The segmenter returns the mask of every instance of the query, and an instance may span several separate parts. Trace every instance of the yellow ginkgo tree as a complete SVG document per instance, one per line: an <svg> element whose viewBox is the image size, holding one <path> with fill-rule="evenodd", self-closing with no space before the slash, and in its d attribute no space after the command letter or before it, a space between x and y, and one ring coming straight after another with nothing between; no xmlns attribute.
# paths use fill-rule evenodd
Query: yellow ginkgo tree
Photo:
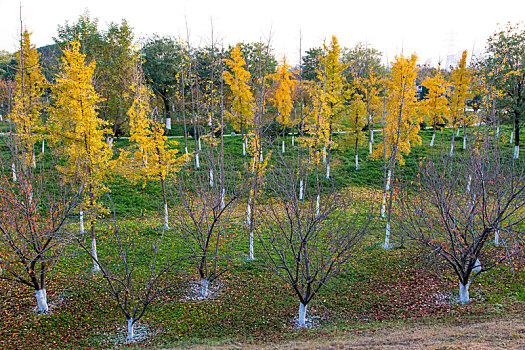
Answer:
<svg viewBox="0 0 525 350"><path fill-rule="evenodd" d="M448 116L449 116L450 123L453 129L450 151L450 156L452 156L454 151L454 143L456 135L455 131L462 127L464 132L463 148L466 148L466 127L472 124L474 120L465 112L467 99L472 96L470 92L471 75L466 66L467 51L465 50L462 54L462 58L458 64L457 68L452 71L450 79L451 79L451 91L450 95Z"/></svg>
<svg viewBox="0 0 525 350"><path fill-rule="evenodd" d="M151 119L153 112L150 105L150 101L152 97L151 91L143 84L141 72L137 69L135 76L135 80L131 87L134 95L132 104L127 113L130 119L130 135L131 149L122 153L119 159L121 164L131 165L132 172L135 171L137 176L145 181L148 179L160 181L162 190L164 213L164 217L163 226L165 230L169 230L168 202L167 204L166 181L168 176L179 171L183 165L188 159L188 155L177 156L178 150L173 147L179 144L175 141L168 142L167 138L164 134L164 130L163 125Z"/></svg>
<svg viewBox="0 0 525 350"><path fill-rule="evenodd" d="M422 85L429 90L425 98L421 103L421 107L426 115L428 115L429 124L433 127L433 135L431 140L430 147L433 147L437 128L440 128L446 124L444 117L447 113L448 97L447 99L449 86L440 71L439 69L434 76L426 78Z"/></svg>
<svg viewBox="0 0 525 350"><path fill-rule="evenodd" d="M390 188L391 179L394 174L397 161L401 164L405 164L403 154L409 154L412 144L421 144L421 138L418 134L420 127L421 119L420 114L416 113L417 106L416 87L417 68L416 63L417 57L414 53L409 59L402 56L397 55L391 69L391 77L387 84L386 99L386 110L383 131L383 144L374 150L371 156L377 158L383 158L387 164L388 172L385 182L385 189L383 197L382 217L385 216L386 195L390 192L388 205L387 222L384 249L390 248L390 224L393 194Z"/></svg>
<svg viewBox="0 0 525 350"><path fill-rule="evenodd" d="M325 118L328 124L328 142L323 151L327 158L323 156L323 160L327 162L326 178L330 177L330 153L331 149L334 145L332 138L332 132L335 125L341 121L346 107L344 104L344 90L346 83L346 79L343 72L349 65L341 62L340 58L341 52L341 48L336 37L332 35L332 39L329 45L324 45L325 55L321 55L319 58L321 66L317 71L317 76L322 87L322 99L325 106L322 111L326 114Z"/></svg>
<svg viewBox="0 0 525 350"><path fill-rule="evenodd" d="M345 140L349 146L350 145L354 147L355 162L355 170L359 170L359 166L358 145L364 141L365 137L365 133L363 130L367 122L367 104L363 100L363 96L359 93L360 81L357 77L353 80L354 84L354 87L349 87L346 93L348 97L347 101L348 107L346 111L346 123L348 127L345 136Z"/></svg>
<svg viewBox="0 0 525 350"><path fill-rule="evenodd" d="M223 59L230 71L223 71L223 79L230 89L232 102L230 111L225 111L226 116L230 121L234 129L242 134L243 148L243 155L246 155L246 142L245 135L248 129L253 122L255 103L254 98L249 85L251 75L249 71L245 69L246 62L240 49L240 45L238 45L232 50L230 59Z"/></svg>
<svg viewBox="0 0 525 350"><path fill-rule="evenodd" d="M48 83L41 71L39 60L39 54L34 46L30 41L30 34L27 29L22 32L20 49L15 55L18 63L17 72L15 76L16 89L14 102L10 117L16 130L16 134L21 148L19 151L23 153L23 162L22 166L27 167L31 165L35 168L35 143L43 138L43 133L42 112L44 107L43 96ZM15 166L13 163L13 179L16 179Z"/></svg>
<svg viewBox="0 0 525 350"><path fill-rule="evenodd" d="M99 270L96 244L95 223L99 215L106 213L107 209L99 202L100 195L110 191L104 182L111 167L112 150L104 140L107 123L98 116L97 108L100 98L93 87L93 74L95 67L94 61L86 66L84 54L80 52L80 43L71 41L68 47L64 49L60 67L60 71L52 90L55 99L54 106L51 110L50 126L48 132L51 142L64 146L65 163L59 167L65 181L77 185L82 197L80 216L80 229L83 233L83 222L85 213L90 223L93 261L95 272Z"/></svg>
<svg viewBox="0 0 525 350"><path fill-rule="evenodd" d="M285 129L294 126L294 120L290 118L293 107L293 103L292 94L293 90L296 85L296 82L293 77L292 67L288 65L285 58L283 58L282 63L278 65L277 72L269 77L274 79L274 80L277 85L275 92L274 103L277 108L278 115L277 113L276 121L283 127L282 153L285 153Z"/></svg>

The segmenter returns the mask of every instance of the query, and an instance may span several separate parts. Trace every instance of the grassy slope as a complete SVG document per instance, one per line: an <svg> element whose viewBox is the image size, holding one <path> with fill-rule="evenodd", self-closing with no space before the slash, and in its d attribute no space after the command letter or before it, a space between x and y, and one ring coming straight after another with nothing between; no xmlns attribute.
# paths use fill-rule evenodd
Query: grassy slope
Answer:
<svg viewBox="0 0 525 350"><path fill-rule="evenodd" d="M417 253L410 248L401 248L385 251L380 248L385 225L379 218L373 231L369 233L346 271L333 281L331 288L325 288L309 307L308 315L317 317L322 326L311 330L296 330L292 320L296 315L298 303L290 290L259 264L245 261L247 249L246 229L240 220L231 227L244 237L234 248L232 267L220 280L223 289L214 298L204 301L183 301L185 291L196 274L191 265L186 263L177 278L182 277L181 292L167 295L158 300L144 316L142 323L150 326L157 334L150 337L148 343L131 347L151 345L168 346L196 343L216 344L222 342L258 343L296 339L327 339L357 328L375 328L382 324L403 323L424 320L431 323L452 321L468 317L492 317L512 311L523 310L525 301L525 291L522 286L525 275L523 263L513 271L506 267L483 274L471 287L473 302L466 305L437 305L437 295L454 293L457 288L457 282L446 266L430 265L417 257ZM124 320L106 291L82 278L88 271L89 261L71 251L56 269L53 281L48 288L50 302L61 301L49 316L37 316L31 312L35 302L32 290L0 282L0 347L13 349L42 348L92 349L112 347L105 340L115 334L124 332ZM110 183L111 195L118 217L132 232L138 232L141 238L150 241L159 236L161 198L159 184L149 181L144 188L139 184L134 184L116 175ZM377 195L382 185L383 167L381 161L366 160L367 150L363 145L360 149L361 169L355 173L353 151L335 151L332 174L341 185L349 185L359 188L362 198ZM414 163L428 151L432 131L422 131L423 145L414 147L403 170L407 174L414 173ZM239 137L226 138L227 153L232 155L238 168L245 160L240 156L241 142ZM107 255L112 246L106 227L99 230L99 256ZM447 130L437 137L437 147L448 147L451 133ZM183 249L181 243L169 236L167 244ZM357 210L367 204L357 200L354 204ZM461 138L456 141L456 150L461 151ZM117 147L126 145L127 139L116 142ZM182 140L178 148L183 149ZM194 145L190 141L190 152Z"/></svg>

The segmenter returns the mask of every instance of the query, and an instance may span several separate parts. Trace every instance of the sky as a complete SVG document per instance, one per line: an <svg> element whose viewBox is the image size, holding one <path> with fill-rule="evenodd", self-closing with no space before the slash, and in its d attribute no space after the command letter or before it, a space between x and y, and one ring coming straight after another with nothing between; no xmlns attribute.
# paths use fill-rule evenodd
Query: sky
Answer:
<svg viewBox="0 0 525 350"><path fill-rule="evenodd" d="M275 55L279 58L286 56L288 61L295 65L299 62L300 42L303 51L330 41L332 35L336 35L342 47L353 47L358 41L382 51L384 62L393 60L395 55L417 53L420 63L436 64L439 59L445 64L447 54L459 55L462 50L479 53L483 51L487 38L502 24L525 20L525 0L442 0L438 1L416 0L326 0L310 1L266 0L262 1L238 0L150 0L144 1L122 0L0 0L0 50L16 51L20 27L20 1L23 24L33 33L32 40L37 46L51 44L57 32L57 26L77 21L78 17L87 9L92 17L99 19L99 26L103 28L110 22L119 22L124 17L133 28L137 40L154 34L169 35L186 39L188 27L191 46L205 45L210 42L211 31L226 46L239 42L270 41Z"/></svg>

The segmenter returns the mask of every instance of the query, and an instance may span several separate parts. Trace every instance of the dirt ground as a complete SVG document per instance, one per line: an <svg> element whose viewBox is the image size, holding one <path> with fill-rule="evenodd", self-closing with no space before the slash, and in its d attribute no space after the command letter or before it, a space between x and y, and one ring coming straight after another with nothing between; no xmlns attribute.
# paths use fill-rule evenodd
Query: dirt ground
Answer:
<svg viewBox="0 0 525 350"><path fill-rule="evenodd" d="M279 344L253 345L245 346L241 344L233 344L217 346L195 346L190 348L195 350L212 349L262 349L267 350L274 349L278 350L313 349L319 350L354 349L460 349L470 350L491 349L525 349L525 317L514 317L472 322L460 325L431 325L417 324L407 325L406 328L398 327L390 327L373 330L364 330L347 333L343 336L330 340L325 339L317 341L299 342L290 342Z"/></svg>

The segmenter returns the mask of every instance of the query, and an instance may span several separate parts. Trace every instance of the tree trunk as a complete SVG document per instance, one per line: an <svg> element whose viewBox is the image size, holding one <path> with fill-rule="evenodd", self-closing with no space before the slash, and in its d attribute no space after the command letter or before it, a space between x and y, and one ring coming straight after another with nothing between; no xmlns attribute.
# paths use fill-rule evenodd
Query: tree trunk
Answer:
<svg viewBox="0 0 525 350"><path fill-rule="evenodd" d="M224 187L222 191L221 204L221 210L225 208L225 191Z"/></svg>
<svg viewBox="0 0 525 350"><path fill-rule="evenodd" d="M328 161L327 166L326 175L326 179L329 179L330 177L330 164Z"/></svg>
<svg viewBox="0 0 525 350"><path fill-rule="evenodd" d="M199 135L198 140L198 148L199 152L202 151L201 143L201 139Z"/></svg>
<svg viewBox="0 0 525 350"><path fill-rule="evenodd" d="M494 243L497 247L499 244L499 231L497 228L495 231L494 242Z"/></svg>
<svg viewBox="0 0 525 350"><path fill-rule="evenodd" d="M202 278L201 281L201 297L204 298L208 298L209 294L209 283L208 279L204 278Z"/></svg>
<svg viewBox="0 0 525 350"><path fill-rule="evenodd" d="M467 187L467 192L470 193L471 185L471 181L472 179L470 175L468 180Z"/></svg>
<svg viewBox="0 0 525 350"><path fill-rule="evenodd" d="M318 217L320 212L320 196L318 193L316 201L316 217Z"/></svg>
<svg viewBox="0 0 525 350"><path fill-rule="evenodd" d="M196 153L195 157L196 163L196 169L200 169L199 153Z"/></svg>
<svg viewBox="0 0 525 350"><path fill-rule="evenodd" d="M249 260L254 260L254 233L252 229L250 232L249 253Z"/></svg>
<svg viewBox="0 0 525 350"><path fill-rule="evenodd" d="M470 283L468 283L464 284L460 282L459 287L459 295L460 303L468 303L469 301L469 289Z"/></svg>
<svg viewBox="0 0 525 350"><path fill-rule="evenodd" d="M46 313L48 312L47 295L46 290L44 287L43 289L37 290L35 291L35 295L37 302L37 313Z"/></svg>
<svg viewBox="0 0 525 350"><path fill-rule="evenodd" d="M451 157L453 156L454 148L454 144L455 140L454 131L452 133L452 137L450 151L449 156ZM459 129L458 130L459 132Z"/></svg>
<svg viewBox="0 0 525 350"><path fill-rule="evenodd" d="M391 169L389 169L388 172L387 179L385 185L385 191L384 191L382 204L381 217L384 218L386 217L386 197L388 192L390 188L391 174Z"/></svg>
<svg viewBox="0 0 525 350"><path fill-rule="evenodd" d="M467 147L466 132L466 126L463 126L464 135L462 136L464 136L463 139L463 149L464 151Z"/></svg>
<svg viewBox="0 0 525 350"><path fill-rule="evenodd" d="M300 303L299 310L298 321L297 322L299 327L304 327L306 324L306 319L307 305L305 305L301 302Z"/></svg>
<svg viewBox="0 0 525 350"><path fill-rule="evenodd" d="M246 154L246 144L244 139L243 137L242 144L242 153L244 157Z"/></svg>
<svg viewBox="0 0 525 350"><path fill-rule="evenodd" d="M79 213L80 219L80 224L79 222L80 226L80 233L83 234L84 234L85 230L84 232L84 217L83 212L84 211L80 210L80 215Z"/></svg>
<svg viewBox="0 0 525 350"><path fill-rule="evenodd" d="M165 183L164 179L161 178L161 184L163 197L164 213L164 221L163 228L164 230L168 230L170 229L169 224L168 209L166 193Z"/></svg>
<svg viewBox="0 0 525 350"><path fill-rule="evenodd" d="M98 261L98 256L96 243L95 228L95 222L93 219L91 222L91 229L92 249L92 256L94 265L93 269L95 273L96 272L100 271L100 267L97 261Z"/></svg>
<svg viewBox="0 0 525 350"><path fill-rule="evenodd" d="M355 169L356 171L359 170L358 152L358 141L357 136L356 134L355 151Z"/></svg>
<svg viewBox="0 0 525 350"><path fill-rule="evenodd" d="M128 329L127 341L133 341L134 337L134 320L133 318L129 318L128 320L127 318L127 331Z"/></svg>
<svg viewBox="0 0 525 350"><path fill-rule="evenodd" d="M303 181L301 178L300 183L299 196L299 200L303 200L303 191L304 193L303 185Z"/></svg>
<svg viewBox="0 0 525 350"><path fill-rule="evenodd" d="M45 152L45 140L42 140L42 142L41 153L44 154Z"/></svg>
<svg viewBox="0 0 525 350"><path fill-rule="evenodd" d="M513 140L514 132L513 130L510 135L510 144L513 144Z"/></svg>
<svg viewBox="0 0 525 350"><path fill-rule="evenodd" d="M248 202L247 211L247 225L251 225L251 197L250 197Z"/></svg>
<svg viewBox="0 0 525 350"><path fill-rule="evenodd" d="M17 182L16 168L14 163L13 162L11 167L12 169L12 180L13 182Z"/></svg>
<svg viewBox="0 0 525 350"><path fill-rule="evenodd" d="M519 113L515 110L514 127L514 146L515 144L514 151L514 156L513 154L514 159L518 159L519 157L520 133Z"/></svg>
<svg viewBox="0 0 525 350"><path fill-rule="evenodd" d="M430 145L430 147L433 147L434 146L436 131L435 125L434 124L433 131L434 131L433 134Z"/></svg>
<svg viewBox="0 0 525 350"><path fill-rule="evenodd" d="M327 155L326 146L324 146L323 149L323 163L326 163L327 161Z"/></svg>
<svg viewBox="0 0 525 350"><path fill-rule="evenodd" d="M209 184L210 182L210 187L213 188L214 182L213 169L210 169L210 179Z"/></svg>

